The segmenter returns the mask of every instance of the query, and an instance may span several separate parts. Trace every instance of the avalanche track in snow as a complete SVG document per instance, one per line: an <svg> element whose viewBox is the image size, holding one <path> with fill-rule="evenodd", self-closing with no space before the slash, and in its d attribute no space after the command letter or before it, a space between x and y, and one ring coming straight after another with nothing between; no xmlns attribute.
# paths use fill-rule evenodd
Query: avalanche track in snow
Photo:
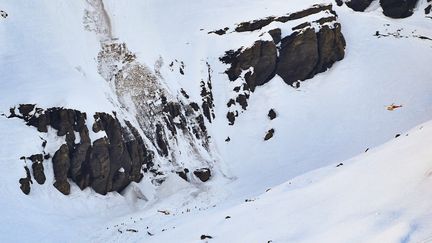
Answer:
<svg viewBox="0 0 432 243"><path fill-rule="evenodd" d="M60 1L42 0L37 2L1 0L0 37L0 164L3 174L0 180L1 242L101 242L429 242L432 236L431 197L431 148L432 90L430 69L432 41L430 4L427 0L411 1L400 8L385 1L291 0L221 2L216 0L200 1L104 0Z"/></svg>

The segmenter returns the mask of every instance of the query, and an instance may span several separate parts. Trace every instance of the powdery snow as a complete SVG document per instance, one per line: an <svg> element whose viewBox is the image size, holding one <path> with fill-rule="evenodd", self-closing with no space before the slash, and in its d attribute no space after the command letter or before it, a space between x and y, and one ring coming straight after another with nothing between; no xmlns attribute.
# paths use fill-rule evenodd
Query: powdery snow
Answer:
<svg viewBox="0 0 432 243"><path fill-rule="evenodd" d="M335 64L330 70L304 82L299 89L293 89L277 77L251 94L248 109L237 118L234 126L228 126L226 104L232 95L232 84L224 73L227 67L217 60L226 50L252 44L264 30L251 34L208 35L207 32L245 21L302 10L316 3L329 3L333 1L300 0L240 1L198 0L190 1L168 0L130 0L124 1L104 0L104 4L110 19L112 37L126 43L141 63L158 69L165 85L174 96L184 88L193 101L201 101L199 82L207 77L207 62L211 65L216 118L212 124L206 123L216 150L213 155L217 162L213 178L205 184L196 180L186 183L173 173L160 187L156 187L145 177L142 182L133 184L122 194L112 193L102 196L89 189L82 191L73 184L70 196L64 196L52 186L54 181L51 161L44 162L47 179L45 185L33 184L31 194L27 197L20 191L18 179L25 176L23 156L40 153L41 138L35 129L24 125L21 120L0 118L0 163L3 173L0 179L0 242L102 242L199 242L202 234L213 236L208 242L374 242L432 242L431 188L432 150L432 123L417 125L432 119L432 77L428 64L432 63L432 41L417 38L421 36L432 38L431 21L424 17L423 11L426 1L419 1L418 11L409 19L395 20L383 16L377 3L370 6L365 13L356 13L345 6L335 7L347 44L345 59ZM43 108L61 106L82 110L90 114L97 111L123 111L116 96L105 80L98 74L96 57L100 50L99 35L85 30L83 22L84 11L89 8L86 1L50 1L0 0L0 8L9 14L0 20L0 113L6 113L10 107L23 103L34 103ZM61 137L45 149L52 154L63 141ZM275 128L275 136L267 142L263 141L266 131ZM266 116L271 107L277 112L277 119L270 121ZM385 108L393 103L404 105L400 109L389 111ZM184 76L177 72L181 61L185 63ZM376 31L382 34L399 34L402 38L393 35L377 38ZM91 133L92 138L100 138L105 133ZM43 139L55 137L51 131ZM229 135L231 142L224 142Z"/></svg>

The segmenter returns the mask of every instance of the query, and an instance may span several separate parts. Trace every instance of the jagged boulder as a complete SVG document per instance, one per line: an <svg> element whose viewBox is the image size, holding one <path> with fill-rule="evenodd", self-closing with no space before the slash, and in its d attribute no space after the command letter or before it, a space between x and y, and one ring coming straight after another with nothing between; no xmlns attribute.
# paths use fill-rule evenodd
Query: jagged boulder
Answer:
<svg viewBox="0 0 432 243"><path fill-rule="evenodd" d="M417 4L418 0L380 0L380 3L383 10L384 15L385 15L392 18L405 18L410 16L413 14L413 10Z"/></svg>
<svg viewBox="0 0 432 243"><path fill-rule="evenodd" d="M234 125L235 120L236 116L236 113L232 112L228 112L227 114L227 118L229 122L229 125Z"/></svg>
<svg viewBox="0 0 432 243"><path fill-rule="evenodd" d="M176 174L180 176L178 177L180 177L186 181L188 181L188 179L187 175L189 172L189 171L186 167L185 169L181 171L177 171Z"/></svg>
<svg viewBox="0 0 432 243"><path fill-rule="evenodd" d="M275 131L273 128L269 130L268 131L265 136L264 139L266 141L271 139L272 138L273 138Z"/></svg>
<svg viewBox="0 0 432 243"><path fill-rule="evenodd" d="M271 120L275 119L277 116L277 115L274 109L270 109L268 113L268 118Z"/></svg>
<svg viewBox="0 0 432 243"><path fill-rule="evenodd" d="M209 180L211 176L211 172L209 168L200 168L202 169L198 169L193 172L193 174L197 177L203 182L205 182Z"/></svg>

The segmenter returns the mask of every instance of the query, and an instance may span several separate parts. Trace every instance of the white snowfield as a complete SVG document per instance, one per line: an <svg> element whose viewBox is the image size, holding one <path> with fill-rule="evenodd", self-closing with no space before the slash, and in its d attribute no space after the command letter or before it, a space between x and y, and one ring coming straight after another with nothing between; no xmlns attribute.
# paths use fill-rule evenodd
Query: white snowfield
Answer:
<svg viewBox="0 0 432 243"><path fill-rule="evenodd" d="M146 174L141 182L130 185L123 194L113 193L103 196L89 189L82 191L71 182L71 195L65 196L55 189L51 161L44 162L47 180L43 186L34 181L29 196L20 191L18 180L25 176L25 162L18 158L41 152L41 138L51 141L45 151L53 154L65 140L55 136L53 131L42 135L18 119L0 118L0 242L270 242L275 243L284 242L372 242L383 243L432 242L432 94L432 41L418 36L432 38L432 20L423 15L427 0L420 0L413 17L395 20L385 17L376 0L364 13L354 12L345 6L338 7L331 0L240 0L236 1L206 0L103 0L110 27L99 30L85 25L84 12L93 10L90 5L97 0L0 0L0 9L8 14L6 18L0 18L0 115L18 104L31 103L43 108L56 107L74 108L89 113L115 111L129 119L135 116L134 111L121 105L113 89L98 72L97 56L104 38L112 38L127 45L137 56L137 60L152 69L162 60L161 81L174 98L183 88L195 102L201 103L200 82L207 77L207 62L211 67L216 119L211 123L206 123L211 138L215 163L211 180L205 183L188 183L175 174L170 174L161 186L154 186ZM234 126L229 126L226 117L227 103L233 96L233 85L224 72L228 67L218 60L225 51L251 45L265 30L249 33L233 33L221 36L206 33L245 21L295 12L318 3L333 3L347 43L345 58L326 72L305 81L298 90L286 85L278 75L263 86L257 87L249 99L247 109L237 117ZM274 137L267 142L263 138L270 128L276 129ZM278 117L269 121L267 114L273 107ZM403 106L390 112L386 107L393 104ZM183 76L178 70L182 61L185 65ZM189 166L200 161L188 161ZM91 134L98 138L104 134Z"/></svg>

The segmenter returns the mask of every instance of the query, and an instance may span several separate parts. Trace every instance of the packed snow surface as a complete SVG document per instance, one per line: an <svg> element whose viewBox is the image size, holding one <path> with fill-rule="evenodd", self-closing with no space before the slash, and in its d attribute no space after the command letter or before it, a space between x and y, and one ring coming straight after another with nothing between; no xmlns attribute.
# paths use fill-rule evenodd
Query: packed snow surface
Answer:
<svg viewBox="0 0 432 243"><path fill-rule="evenodd" d="M432 41L417 36L432 38L432 21L424 16L425 0L418 3L418 10L411 18L396 20L385 17L377 4L372 4L365 13L357 13L346 7L334 7L347 42L346 57L326 72L306 81L297 90L287 85L278 76L251 94L248 108L237 118L234 126L228 126L226 102L233 96L232 85L224 72L227 67L218 60L227 50L251 45L262 32L221 36L206 33L245 21L295 12L326 1L312 0L231 1L205 0L182 1L178 0L104 0L104 6L110 21L110 37L127 44L141 62L152 68L162 59L161 75L165 86L175 96L183 87L194 101L201 100L199 82L208 75L206 62L211 66L216 119L207 125L216 149L217 165L214 176L208 183L187 183L173 173L160 187L154 187L146 177L139 183L131 185L122 195L114 192L102 197L89 189L83 191L72 185L71 195L65 197L53 187L52 164L44 163L47 179L45 185L32 185L31 195L26 196L20 191L18 180L25 175L21 156L40 153L40 134L17 119L0 118L0 196L0 242L202 242L200 235L212 236L211 242L432 242L432 122L432 77L429 65L432 61ZM98 72L96 58L100 49L100 36L84 27L84 14L92 0L50 1L0 0L0 9L8 13L8 18L0 18L0 113L7 113L11 107L24 103L33 103L44 108L57 106L77 109L90 113L98 111L124 111L111 87ZM63 141L51 131L41 138L56 140L46 150L54 152ZM168 64L185 62L184 76L178 72L178 66L171 70ZM275 128L275 137L264 142L265 132ZM270 121L266 115L272 107L277 113L277 119ZM387 105L403 105L398 109L389 112ZM378 39L377 33L392 34Z"/></svg>

